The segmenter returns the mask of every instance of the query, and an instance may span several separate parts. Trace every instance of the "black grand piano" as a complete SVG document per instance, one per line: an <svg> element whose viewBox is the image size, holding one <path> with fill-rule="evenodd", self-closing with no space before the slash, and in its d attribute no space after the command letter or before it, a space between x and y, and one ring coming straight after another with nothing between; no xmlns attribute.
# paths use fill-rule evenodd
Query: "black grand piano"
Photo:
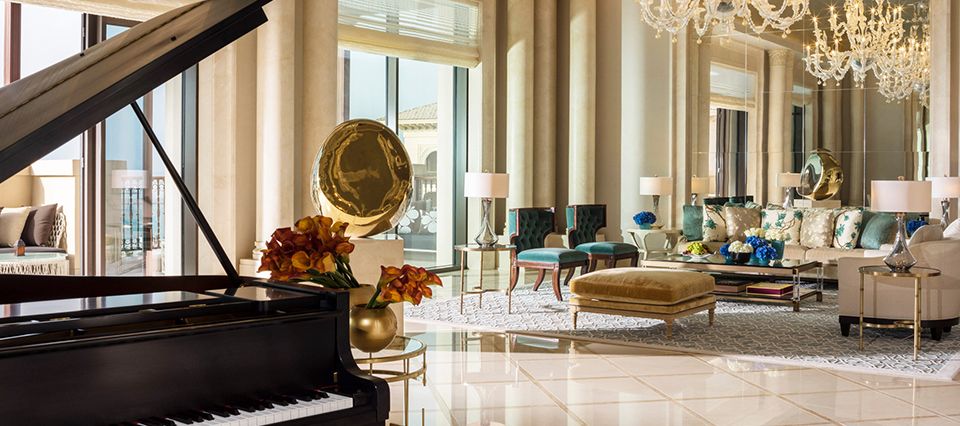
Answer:
<svg viewBox="0 0 960 426"><path fill-rule="evenodd" d="M0 182L122 108L132 108L180 191L186 205L224 268L224 276L131 277L68 277L0 275L0 425L122 424L133 425L221 424L229 425L286 424L364 425L385 423L389 407L389 392L385 381L362 374L351 355L348 334L348 293L240 278L135 101L141 96L267 21L262 7L268 0L207 0L168 12L31 76L0 89Z"/></svg>

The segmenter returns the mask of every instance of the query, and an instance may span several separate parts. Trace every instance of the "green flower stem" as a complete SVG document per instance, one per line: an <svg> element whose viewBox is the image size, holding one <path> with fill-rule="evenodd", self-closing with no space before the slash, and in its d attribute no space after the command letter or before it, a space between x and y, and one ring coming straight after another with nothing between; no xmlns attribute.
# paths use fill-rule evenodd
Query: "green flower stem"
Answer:
<svg viewBox="0 0 960 426"><path fill-rule="evenodd" d="M382 309L387 307L388 303L377 303L377 299L381 292L381 287L378 285L376 288L375 292L366 306L367 309Z"/></svg>

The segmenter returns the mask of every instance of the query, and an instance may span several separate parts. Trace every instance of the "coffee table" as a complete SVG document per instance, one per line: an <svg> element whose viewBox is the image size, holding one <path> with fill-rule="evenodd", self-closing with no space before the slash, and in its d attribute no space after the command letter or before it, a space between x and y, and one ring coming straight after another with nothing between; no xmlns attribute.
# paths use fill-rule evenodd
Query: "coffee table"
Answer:
<svg viewBox="0 0 960 426"><path fill-rule="evenodd" d="M699 259L677 254L669 254L643 260L641 266L653 268L681 269L720 275L755 276L766 277L791 277L794 287L792 296L787 298L773 295L750 294L746 292L734 293L714 292L713 294L719 299L788 305L792 305L795 312L799 312L801 303L806 299L813 297L820 303L823 299L823 264L817 261L785 260L763 263L756 261L752 261L746 264L737 264L719 255L714 255L703 259ZM814 270L818 273L814 288L803 288L800 274Z"/></svg>

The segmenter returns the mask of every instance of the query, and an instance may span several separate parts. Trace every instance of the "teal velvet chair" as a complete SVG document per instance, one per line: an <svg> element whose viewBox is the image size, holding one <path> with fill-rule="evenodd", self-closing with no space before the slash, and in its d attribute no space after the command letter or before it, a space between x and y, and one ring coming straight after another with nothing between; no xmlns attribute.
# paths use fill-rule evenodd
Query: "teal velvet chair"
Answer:
<svg viewBox="0 0 960 426"><path fill-rule="evenodd" d="M588 255L589 263L588 271L596 270L597 262L602 260L607 268L614 268L619 260L630 260L630 266L637 267L639 260L639 252L636 246L627 243L617 242L596 242L596 236L598 231L606 226L606 206L598 204L570 205L566 209L568 246Z"/></svg>
<svg viewBox="0 0 960 426"><path fill-rule="evenodd" d="M551 271L554 294L558 300L562 300L560 288L560 270L569 269L563 284L568 284L573 275L576 268L582 267L581 273L585 273L589 262L587 254L580 251L563 248L544 248L545 238L556 229L555 218L555 208L518 208L509 210L508 223L508 230L510 234L510 243L516 247L511 258L511 273L510 292L516 286L520 276L521 268L538 270L538 276L533 289L538 290L544 278L546 271Z"/></svg>

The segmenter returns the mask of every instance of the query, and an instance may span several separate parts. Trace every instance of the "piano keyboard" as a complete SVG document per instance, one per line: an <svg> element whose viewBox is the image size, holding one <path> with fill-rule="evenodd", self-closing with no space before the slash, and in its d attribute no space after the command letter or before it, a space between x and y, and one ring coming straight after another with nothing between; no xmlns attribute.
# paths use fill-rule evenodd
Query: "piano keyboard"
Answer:
<svg viewBox="0 0 960 426"><path fill-rule="evenodd" d="M265 395L261 397L241 400L232 405L207 408L203 410L194 410L169 416L165 418L159 417L141 420L129 424L151 426L207 425L230 426L252 426L267 425L304 418L340 410L353 408L353 398L323 391L312 391L297 395Z"/></svg>

